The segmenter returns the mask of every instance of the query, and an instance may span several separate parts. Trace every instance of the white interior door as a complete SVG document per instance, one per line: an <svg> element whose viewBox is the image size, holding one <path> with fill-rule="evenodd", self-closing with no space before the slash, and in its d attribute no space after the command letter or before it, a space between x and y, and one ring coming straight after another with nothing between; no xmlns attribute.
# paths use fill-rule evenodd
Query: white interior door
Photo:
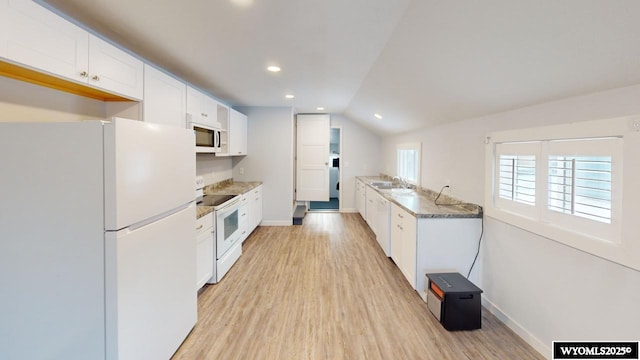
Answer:
<svg viewBox="0 0 640 360"><path fill-rule="evenodd" d="M296 185L297 193L296 200L301 201L329 201L329 155L330 133L330 116L323 114L312 114L308 115L297 115L297 170Z"/></svg>

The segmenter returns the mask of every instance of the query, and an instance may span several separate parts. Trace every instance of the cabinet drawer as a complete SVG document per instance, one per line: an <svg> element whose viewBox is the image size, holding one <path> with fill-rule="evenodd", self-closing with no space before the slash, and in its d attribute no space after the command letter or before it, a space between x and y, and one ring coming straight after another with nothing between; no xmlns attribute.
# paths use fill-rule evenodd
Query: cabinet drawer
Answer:
<svg viewBox="0 0 640 360"><path fill-rule="evenodd" d="M195 228L197 236L205 232L213 227L213 214L208 214L196 220Z"/></svg>

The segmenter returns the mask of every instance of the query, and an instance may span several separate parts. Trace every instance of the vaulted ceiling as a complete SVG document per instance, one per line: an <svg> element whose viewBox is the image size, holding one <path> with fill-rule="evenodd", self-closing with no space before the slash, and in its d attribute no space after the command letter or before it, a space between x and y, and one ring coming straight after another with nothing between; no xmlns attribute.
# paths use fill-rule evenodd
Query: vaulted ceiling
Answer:
<svg viewBox="0 0 640 360"><path fill-rule="evenodd" d="M549 101L640 83L640 0L482 0L199 0L177 1L124 0L44 0L51 6L190 83L235 106L291 106L301 113L317 112L342 113L382 136L490 114ZM283 70L271 74L265 68L276 64ZM296 95L293 99L285 99L286 94Z"/></svg>

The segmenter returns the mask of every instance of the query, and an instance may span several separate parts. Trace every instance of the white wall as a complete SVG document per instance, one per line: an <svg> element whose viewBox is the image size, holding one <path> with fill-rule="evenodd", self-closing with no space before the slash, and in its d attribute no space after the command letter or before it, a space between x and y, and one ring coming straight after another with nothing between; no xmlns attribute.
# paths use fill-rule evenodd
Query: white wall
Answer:
<svg viewBox="0 0 640 360"><path fill-rule="evenodd" d="M220 157L216 158L214 154L196 154L196 176L203 176L205 185L216 183L233 177L232 170L232 158L228 157Z"/></svg>
<svg viewBox="0 0 640 360"><path fill-rule="evenodd" d="M640 272L624 267L490 218L486 218L481 259L483 298L487 306L517 332L546 356L550 356L550 349L553 340L634 340L640 338ZM423 142L422 186L437 190L448 181L451 186L451 194L466 201L484 204L484 138L489 133L495 131L610 118L640 113L640 85L544 104L479 118L467 120L407 134L383 138L384 156L384 172L395 173L395 145L400 142L419 141ZM624 194L640 201L640 191Z"/></svg>
<svg viewBox="0 0 640 360"><path fill-rule="evenodd" d="M342 181L340 184L342 195L340 207L342 212L357 212L355 202L355 176L379 175L382 169L381 152L381 138L377 135L344 116L331 114L331 126L341 127L342 137L342 152L340 156L340 170L342 173Z"/></svg>
<svg viewBox="0 0 640 360"><path fill-rule="evenodd" d="M234 157L233 162L233 178L238 181L263 181L263 220L262 225L292 225L293 193L294 131L294 118L293 109L289 107L242 107L237 110L248 116L248 156ZM241 175L241 168L245 170Z"/></svg>
<svg viewBox="0 0 640 360"><path fill-rule="evenodd" d="M102 119L106 117L106 106L104 102L87 98L48 88L0 76L0 121L74 121L92 119Z"/></svg>

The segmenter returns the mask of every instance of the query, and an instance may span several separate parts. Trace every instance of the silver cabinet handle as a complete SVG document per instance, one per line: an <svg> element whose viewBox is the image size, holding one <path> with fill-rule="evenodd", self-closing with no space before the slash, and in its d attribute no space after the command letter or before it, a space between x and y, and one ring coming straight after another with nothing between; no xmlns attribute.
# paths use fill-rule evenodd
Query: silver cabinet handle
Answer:
<svg viewBox="0 0 640 360"><path fill-rule="evenodd" d="M80 74L81 77L86 78L88 77L88 72L86 71L82 71Z"/></svg>
<svg viewBox="0 0 640 360"><path fill-rule="evenodd" d="M199 230L203 228L203 225L201 225L197 227L196 230Z"/></svg>
<svg viewBox="0 0 640 360"><path fill-rule="evenodd" d="M95 81L99 81L100 79L98 75L95 75L91 78Z"/></svg>

